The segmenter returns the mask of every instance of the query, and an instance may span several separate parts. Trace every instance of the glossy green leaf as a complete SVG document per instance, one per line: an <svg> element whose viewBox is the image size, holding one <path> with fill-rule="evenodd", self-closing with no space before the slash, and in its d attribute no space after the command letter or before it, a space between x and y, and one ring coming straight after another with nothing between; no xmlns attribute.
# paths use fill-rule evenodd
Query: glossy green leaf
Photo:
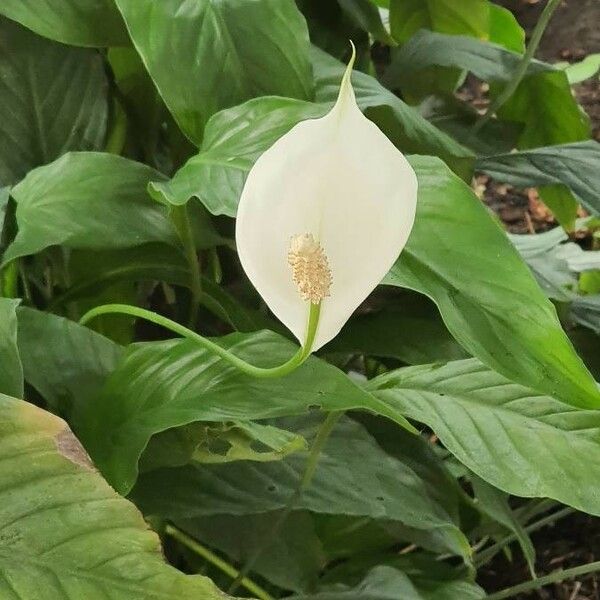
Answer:
<svg viewBox="0 0 600 600"><path fill-rule="evenodd" d="M340 514L398 521L417 529L435 531L446 551L465 556L471 552L468 543L458 527L457 506L443 504L410 466L382 451L364 428L347 418L343 418L335 428L325 447L312 483L298 501L297 508L323 514ZM306 452L289 455L283 461L264 463L241 461L224 465L204 465L197 463L178 469L163 469L143 474L132 493L137 504L147 513L175 519L189 519L220 514L238 515L261 513L284 509L302 476L306 461ZM292 422L295 431L310 440L314 435L320 419L310 415Z"/></svg>
<svg viewBox="0 0 600 600"><path fill-rule="evenodd" d="M198 146L202 140L204 127L209 117L220 109L237 104L256 96L273 94L308 99L312 97L312 80L308 55L308 32L303 18L292 0L225 0L217 2L210 0L161 0L160 4L152 0L116 0L132 39L159 91L182 130Z"/></svg>
<svg viewBox="0 0 600 600"><path fill-rule="evenodd" d="M567 186L581 203L593 214L600 214L600 200L598 192L600 188L600 171L597 166L600 162L600 144L592 140L581 142L551 146L487 157L478 159L476 168L500 181L520 187L560 184Z"/></svg>
<svg viewBox="0 0 600 600"><path fill-rule="evenodd" d="M556 397L569 404L587 407L600 407L600 392L561 328L555 309L543 294L507 237L468 187L456 177L437 159L429 157L411 157L411 162L419 180L419 192L415 224L407 246L383 283L409 288L427 295L436 302L448 329L467 351L510 379Z"/></svg>
<svg viewBox="0 0 600 600"><path fill-rule="evenodd" d="M239 372L236 368L190 341L173 340L165 342L134 345L130 348L124 361L109 379L100 397L90 405L83 423L77 430L97 464L116 489L127 492L135 482L139 457L152 435L168 429L197 421L253 420L306 413L312 406L334 411L360 407L380 413L381 405L337 369L315 358L311 358L301 367L286 377L271 379L253 379ZM285 362L296 351L293 344L270 332L262 332L251 335L234 334L218 339L226 348L253 364L271 366ZM398 414L383 411L384 415L402 424L406 423ZM102 434L107 428L113 432L108 439Z"/></svg>
<svg viewBox="0 0 600 600"><path fill-rule="evenodd" d="M3 118L0 133L0 186L18 182L30 169L52 161L69 150L91 150L100 148L104 141L107 117L107 84L100 55L92 50L72 48L41 38L12 21L0 17L0 114Z"/></svg>
<svg viewBox="0 0 600 600"><path fill-rule="evenodd" d="M17 323L16 310L20 301L6 298L0 298L0 393L15 396L23 396L23 369L17 345Z"/></svg>
<svg viewBox="0 0 600 600"><path fill-rule="evenodd" d="M329 109L329 105L319 105L287 98L266 97L251 100L242 105L221 111L208 121L200 153L191 159L167 182L152 182L148 190L155 199L177 205L185 204L191 196L197 196L212 214L235 216L239 198L247 173L260 155L301 120L323 116Z"/></svg>
<svg viewBox="0 0 600 600"><path fill-rule="evenodd" d="M489 36L490 6L489 0L467 0L457 3L452 0L390 0L390 24L393 37L399 42L406 42L420 29L428 29L448 34L462 34L485 39Z"/></svg>
<svg viewBox="0 0 600 600"><path fill-rule="evenodd" d="M0 396L0 480L4 495L0 519L3 535L0 547L0 596L17 600L107 598L116 600L189 599L221 600L226 597L205 577L184 575L164 562L158 537L151 531L134 505L119 496L96 472L86 453L63 420L30 404L5 396Z"/></svg>
<svg viewBox="0 0 600 600"><path fill-rule="evenodd" d="M21 306L17 311L18 325L18 347L22 359L25 378L28 384L35 388L53 410L58 412L71 422L76 421L83 407L95 397L109 374L115 369L123 353L122 347L88 328L62 317Z"/></svg>
<svg viewBox="0 0 600 600"><path fill-rule="evenodd" d="M436 433L446 448L484 480L506 492L522 497L550 497L592 514L600 515L600 503L596 483L600 461L600 413L596 410L578 409L523 387L490 370L475 359L450 362L443 366L436 365L404 368L371 380L367 388L377 397L415 420L428 424Z"/></svg>
<svg viewBox="0 0 600 600"><path fill-rule="evenodd" d="M129 41L122 19L112 0L4 0L0 6L0 14L20 23L40 35L62 43L78 46L102 47L116 45L127 45Z"/></svg>
<svg viewBox="0 0 600 600"><path fill-rule="evenodd" d="M582 61L575 63L565 63L557 65L565 71L569 82L572 85L580 83L596 75L600 69L600 53L587 55Z"/></svg>
<svg viewBox="0 0 600 600"><path fill-rule="evenodd" d="M401 83L403 76L434 66L451 67L466 69L484 81L494 81L507 82L522 58L521 54L506 49L497 44L484 42L476 38L463 35L449 35L437 32L423 30L418 32L399 50L395 52L393 62L386 73L387 82L397 81ZM527 77L544 72L559 72L555 67L533 59L528 68Z"/></svg>
<svg viewBox="0 0 600 600"><path fill-rule="evenodd" d="M3 258L5 263L18 257L36 253L52 245L61 245L72 248L105 249L125 248L158 241L177 245L177 235L167 215L167 209L149 198L146 192L148 181L160 177L159 173L145 165L111 154L84 152L68 154L50 164L33 170L11 192L17 203L16 216L19 230L16 238L6 251Z"/></svg>

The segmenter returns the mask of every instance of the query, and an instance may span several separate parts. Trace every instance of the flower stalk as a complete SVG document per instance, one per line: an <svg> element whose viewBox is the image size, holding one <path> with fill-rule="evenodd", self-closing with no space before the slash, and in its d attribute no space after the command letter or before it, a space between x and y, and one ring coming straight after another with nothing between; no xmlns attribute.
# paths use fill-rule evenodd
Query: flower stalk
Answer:
<svg viewBox="0 0 600 600"><path fill-rule="evenodd" d="M257 378L273 378L285 376L303 364L310 355L316 333L319 320L320 306L311 304L309 314L306 339L306 343L286 362L278 366L270 368L258 367L247 362L214 342L190 329L168 318L151 311L139 307L122 304L108 304L96 307L87 312L79 321L80 325L85 325L93 319L103 314L122 314L144 319L170 330L187 339L191 340L225 360L245 374Z"/></svg>

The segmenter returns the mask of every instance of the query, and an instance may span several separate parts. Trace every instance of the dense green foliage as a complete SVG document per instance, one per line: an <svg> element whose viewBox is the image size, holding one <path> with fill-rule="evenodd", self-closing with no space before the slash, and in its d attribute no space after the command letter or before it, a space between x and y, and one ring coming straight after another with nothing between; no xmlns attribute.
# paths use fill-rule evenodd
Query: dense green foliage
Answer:
<svg viewBox="0 0 600 600"><path fill-rule="evenodd" d="M22 600L259 597L263 600L477 600L487 595L477 582L478 570L508 547L535 572L535 551L527 530L565 505L600 517L600 390L600 254L600 145L591 139L589 119L573 97L571 84L597 75L598 57L573 66L532 61L512 96L488 120L455 94L468 75L488 84L492 102L512 80L525 51L525 34L511 13L487 0L54 0L2 0L0 10L0 596ZM409 159L419 183L416 221L408 244L384 280L334 339L293 373L279 378L255 380L192 341L176 339L145 321L107 314L85 326L77 323L90 308L111 302L148 307L192 328L251 363L265 367L284 363L297 349L289 332L273 317L244 274L235 251L234 222L246 176L261 154L297 123L326 114L335 100L350 51L348 38L357 46L357 68L351 76L359 108ZM508 235L475 194L470 183L477 172L517 187L535 186L561 226L539 235ZM343 412L322 449L314 476L302 486L309 451L327 414ZM592 231L586 250L568 237L577 228ZM245 564L248 578L224 594ZM591 216L577 220L579 205Z"/></svg>

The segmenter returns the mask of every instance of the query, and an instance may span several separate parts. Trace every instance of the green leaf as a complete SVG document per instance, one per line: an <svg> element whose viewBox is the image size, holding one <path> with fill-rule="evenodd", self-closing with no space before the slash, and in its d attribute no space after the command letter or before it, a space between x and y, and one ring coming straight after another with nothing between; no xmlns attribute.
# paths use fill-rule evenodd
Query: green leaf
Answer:
<svg viewBox="0 0 600 600"><path fill-rule="evenodd" d="M181 466L193 461L210 464L228 463L238 460L247 460L261 462L268 462L282 459L289 454L306 449L306 442L302 436L272 426L246 421L235 421L226 423L193 423L182 427L170 429L152 437L140 461L140 471L146 471L166 466Z"/></svg>
<svg viewBox="0 0 600 600"><path fill-rule="evenodd" d="M348 418L343 418L335 428L323 451L313 481L298 501L297 508L323 514L340 514L398 521L416 529L436 532L445 550L465 557L470 554L469 544L458 527L457 507L440 502L436 492L432 492L412 467L384 453L363 427ZM136 502L146 514L157 514L170 519L190 519L218 514L241 515L269 512L285 508L302 476L306 461L306 452L289 455L282 461L263 463L240 461L223 465L204 465L196 462L180 469L162 469L143 474L132 493ZM289 423L295 432L308 439L314 436L319 420L309 415Z"/></svg>
<svg viewBox="0 0 600 600"><path fill-rule="evenodd" d="M204 127L209 117L220 109L240 103L253 97L272 94L307 99L312 97L312 80L308 55L309 40L305 21L292 0L222 0L162 0L158 4L153 0L116 0L134 43L165 102L184 133L199 146L202 140Z"/></svg>
<svg viewBox="0 0 600 600"><path fill-rule="evenodd" d="M119 496L96 472L87 455L64 421L34 406L7 396L0 396L0 480L4 495L0 525L3 535L0 551L0 594L6 598L25 600L36 598L101 598L109 596L115 600L184 599L222 600L224 596L206 577L185 575L164 563L158 537L148 527L134 505Z"/></svg>
<svg viewBox="0 0 600 600"><path fill-rule="evenodd" d="M23 369L17 346L17 323L16 310L20 301L6 298L0 298L0 393L9 394L15 396L23 396Z"/></svg>
<svg viewBox="0 0 600 600"><path fill-rule="evenodd" d="M0 10L0 14L20 23L40 35L62 43L78 46L102 47L116 45L127 45L129 41L122 19L112 0L3 0Z"/></svg>
<svg viewBox="0 0 600 600"><path fill-rule="evenodd" d="M103 249L127 248L150 242L162 241L177 246L177 235L167 215L167 209L149 198L146 192L148 181L161 177L159 173L145 165L111 154L87 152L83 153L69 153L52 163L31 171L26 178L13 188L12 195L17 203L16 216L19 230L16 238L6 251L3 258L4 264L18 257L36 253L52 245L61 245L72 248Z"/></svg>
<svg viewBox="0 0 600 600"><path fill-rule="evenodd" d="M97 464L116 489L127 492L135 482L139 457L152 435L170 428L198 421L256 420L288 415L303 414L313 407L319 407L329 411L362 408L378 412L383 408L385 416L409 427L404 419L394 413L389 413L380 404L334 367L314 357L288 376L274 379L253 379L241 373L233 366L190 341L175 340L164 342L132 345L124 361L110 378L99 398L89 405L84 421L77 430ZM253 334L233 334L219 339L219 343L252 364L267 366L284 363L296 350L293 344L270 332L260 332ZM101 434L108 429L113 433L108 437Z"/></svg>
<svg viewBox="0 0 600 600"><path fill-rule="evenodd" d="M267 97L251 100L239 106L224 110L213 116L207 124L200 153L192 158L167 182L152 182L149 187L150 194L157 200L176 205L184 204L194 195L215 215L235 216L238 202L247 173L261 154L300 121L323 116L329 107L287 98Z"/></svg>
<svg viewBox="0 0 600 600"><path fill-rule="evenodd" d="M587 55L582 61L572 64L566 63L559 65L566 73L569 83L572 85L580 83L594 76L600 69L600 53Z"/></svg>
<svg viewBox="0 0 600 600"><path fill-rule="evenodd" d="M13 22L0 18L0 103L4 115L0 138L0 186L18 182L30 169L46 163L71 150L91 150L101 147L105 137L107 117L107 84L101 57L96 51L72 48L41 38Z"/></svg>
<svg viewBox="0 0 600 600"><path fill-rule="evenodd" d="M513 13L502 6L499 6L490 2L489 5L490 14L489 31L489 41L500 45L514 52L522 53L525 49L525 31L519 24Z"/></svg>
<svg viewBox="0 0 600 600"><path fill-rule="evenodd" d="M434 66L451 67L469 70L480 79L490 82L494 81L508 82L522 58L521 54L510 51L498 45L462 35L451 35L423 30L417 32L402 48L395 52L393 62L388 69L385 79L389 83L397 81L401 84L403 76ZM560 72L550 65L533 59L528 68L527 77L544 72Z"/></svg>
<svg viewBox="0 0 600 600"><path fill-rule="evenodd" d="M488 0L467 0L457 3L452 0L390 0L390 25L393 38L402 43L407 41L420 29L428 29L448 34L462 34L485 39L489 33L490 12Z"/></svg>
<svg viewBox="0 0 600 600"><path fill-rule="evenodd" d="M18 348L22 358L25 381L38 391L52 409L73 422L77 420L87 404L93 400L109 374L115 369L123 353L122 347L88 328L79 325L73 321L48 313L20 306L17 310L18 326Z"/></svg>
<svg viewBox="0 0 600 600"><path fill-rule="evenodd" d="M600 160L600 143L591 140L576 143L551 146L482 158L478 159L476 166L477 170L484 172L496 179L518 187L560 184L567 186L581 203L593 214L600 214L600 199L598 193L600 186L600 173L598 167Z"/></svg>
<svg viewBox="0 0 600 600"><path fill-rule="evenodd" d="M541 291L509 240L470 189L462 182L439 160L431 157L412 157L410 161L417 174L419 185L416 221L406 248L383 283L409 288L427 295L436 303L449 330L465 349L488 365L512 380L552 395L572 405L587 407L600 407L600 394L595 383L562 330L554 308Z"/></svg>
<svg viewBox="0 0 600 600"><path fill-rule="evenodd" d="M369 381L368 389L377 397L411 418L429 425L447 448L463 463L483 479L506 492L522 497L549 497L596 515L600 514L600 500L595 483L600 475L600 413L596 410L577 409L512 382L473 359L445 364L404 368Z"/></svg>

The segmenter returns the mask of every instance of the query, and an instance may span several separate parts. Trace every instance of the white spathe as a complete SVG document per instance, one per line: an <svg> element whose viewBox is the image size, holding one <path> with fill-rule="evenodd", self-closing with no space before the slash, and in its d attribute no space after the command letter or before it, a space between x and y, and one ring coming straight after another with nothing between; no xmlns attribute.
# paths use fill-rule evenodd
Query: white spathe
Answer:
<svg viewBox="0 0 600 600"><path fill-rule="evenodd" d="M246 274L272 311L292 332L302 345L305 341L310 303L303 300L293 279L288 257L291 238L303 234L311 234L320 243L329 262L332 281L329 296L323 299L316 337L312 349L316 350L334 338L355 310L386 275L406 244L414 222L417 198L417 180L414 171L404 156L373 123L364 116L357 105L350 78L354 57L344 75L336 104L325 117L300 122L261 155L249 173L240 200L237 214L236 239L239 257Z"/></svg>

